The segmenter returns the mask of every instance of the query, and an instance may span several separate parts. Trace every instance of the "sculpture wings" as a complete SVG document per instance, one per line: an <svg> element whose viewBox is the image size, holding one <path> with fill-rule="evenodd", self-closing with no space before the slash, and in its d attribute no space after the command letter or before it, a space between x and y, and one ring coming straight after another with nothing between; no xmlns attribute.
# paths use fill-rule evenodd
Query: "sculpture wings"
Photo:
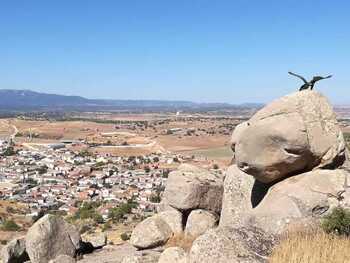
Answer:
<svg viewBox="0 0 350 263"><path fill-rule="evenodd" d="M332 76L333 75L329 75L325 77L319 76L314 76L311 81L308 82L305 78L299 75L292 72L287 72L291 75L297 77L303 81L304 83L299 89L299 91L307 89L313 90L314 86L316 82L321 80L331 78Z"/></svg>

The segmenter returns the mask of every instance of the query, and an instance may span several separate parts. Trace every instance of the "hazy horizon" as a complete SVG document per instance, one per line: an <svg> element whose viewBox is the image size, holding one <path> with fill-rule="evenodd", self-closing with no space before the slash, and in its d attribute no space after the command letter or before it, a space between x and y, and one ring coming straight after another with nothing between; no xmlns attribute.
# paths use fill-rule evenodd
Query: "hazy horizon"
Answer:
<svg viewBox="0 0 350 263"><path fill-rule="evenodd" d="M287 74L288 70L298 73L309 79L314 75L334 74L333 78L319 82L315 88L329 97L334 104L350 104L350 95L346 89L350 76L347 71L350 59L348 25L350 21L347 11L350 4L339 0L330 3L326 1L266 1L262 2L240 1L180 1L173 2L155 1L115 2L70 1L50 2L49 1L21 2L14 1L2 3L0 21L0 89L27 89L39 92L67 95L77 95L94 99L132 99L181 100L199 102L213 102L237 104L246 103L265 103L296 90L302 85L301 81Z"/></svg>

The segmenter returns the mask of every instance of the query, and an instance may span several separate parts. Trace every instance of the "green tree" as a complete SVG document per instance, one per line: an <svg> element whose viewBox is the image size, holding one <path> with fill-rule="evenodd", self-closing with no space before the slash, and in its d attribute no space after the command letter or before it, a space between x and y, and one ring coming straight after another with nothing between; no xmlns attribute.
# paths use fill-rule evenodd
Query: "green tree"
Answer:
<svg viewBox="0 0 350 263"><path fill-rule="evenodd" d="M118 207L110 209L108 217L114 221L121 221L125 215L131 213L132 209L137 207L137 203L132 200L128 200L128 202L126 203L120 204Z"/></svg>

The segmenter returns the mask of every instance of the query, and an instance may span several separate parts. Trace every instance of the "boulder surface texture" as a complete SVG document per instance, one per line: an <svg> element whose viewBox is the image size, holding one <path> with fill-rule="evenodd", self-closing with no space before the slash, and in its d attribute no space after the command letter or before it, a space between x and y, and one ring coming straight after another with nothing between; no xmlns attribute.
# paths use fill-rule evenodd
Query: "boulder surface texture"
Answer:
<svg viewBox="0 0 350 263"><path fill-rule="evenodd" d="M159 246L165 244L173 234L171 227L158 215L153 216L148 218L143 221L137 225L133 231L130 239L130 243L135 247L141 249L151 248Z"/></svg>
<svg viewBox="0 0 350 263"><path fill-rule="evenodd" d="M71 257L75 257L77 248L78 250L81 242L80 235L76 228L68 223L62 217L51 215L46 215L40 219L31 227L29 229L26 236L26 249L32 263L46 263L60 255L66 255Z"/></svg>
<svg viewBox="0 0 350 263"><path fill-rule="evenodd" d="M256 113L245 125L241 125L232 136L236 162L239 168L248 174L252 175L258 180L265 183L275 182L288 176L297 174L317 168L335 168L341 165L345 159L345 142L334 112L326 97L315 91L311 90L306 90L288 95L277 100L271 103Z"/></svg>
<svg viewBox="0 0 350 263"><path fill-rule="evenodd" d="M177 170L170 173L165 187L164 197L169 205L181 211L188 211L196 209L203 209L220 214L222 202L223 186L223 177L212 173L204 169L192 165L182 164Z"/></svg>

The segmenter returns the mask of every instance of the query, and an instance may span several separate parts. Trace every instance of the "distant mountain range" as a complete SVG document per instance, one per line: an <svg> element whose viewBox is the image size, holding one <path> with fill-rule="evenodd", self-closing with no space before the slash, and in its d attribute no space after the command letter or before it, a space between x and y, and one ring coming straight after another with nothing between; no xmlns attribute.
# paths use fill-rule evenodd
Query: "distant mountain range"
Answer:
<svg viewBox="0 0 350 263"><path fill-rule="evenodd" d="M62 95L41 93L28 90L22 90L0 89L0 109L3 110L121 110L150 109L181 109L212 108L260 108L263 104L253 103L238 105L234 105L226 103L199 103L187 101L146 100L116 100L94 99L89 99L79 96L68 96Z"/></svg>

